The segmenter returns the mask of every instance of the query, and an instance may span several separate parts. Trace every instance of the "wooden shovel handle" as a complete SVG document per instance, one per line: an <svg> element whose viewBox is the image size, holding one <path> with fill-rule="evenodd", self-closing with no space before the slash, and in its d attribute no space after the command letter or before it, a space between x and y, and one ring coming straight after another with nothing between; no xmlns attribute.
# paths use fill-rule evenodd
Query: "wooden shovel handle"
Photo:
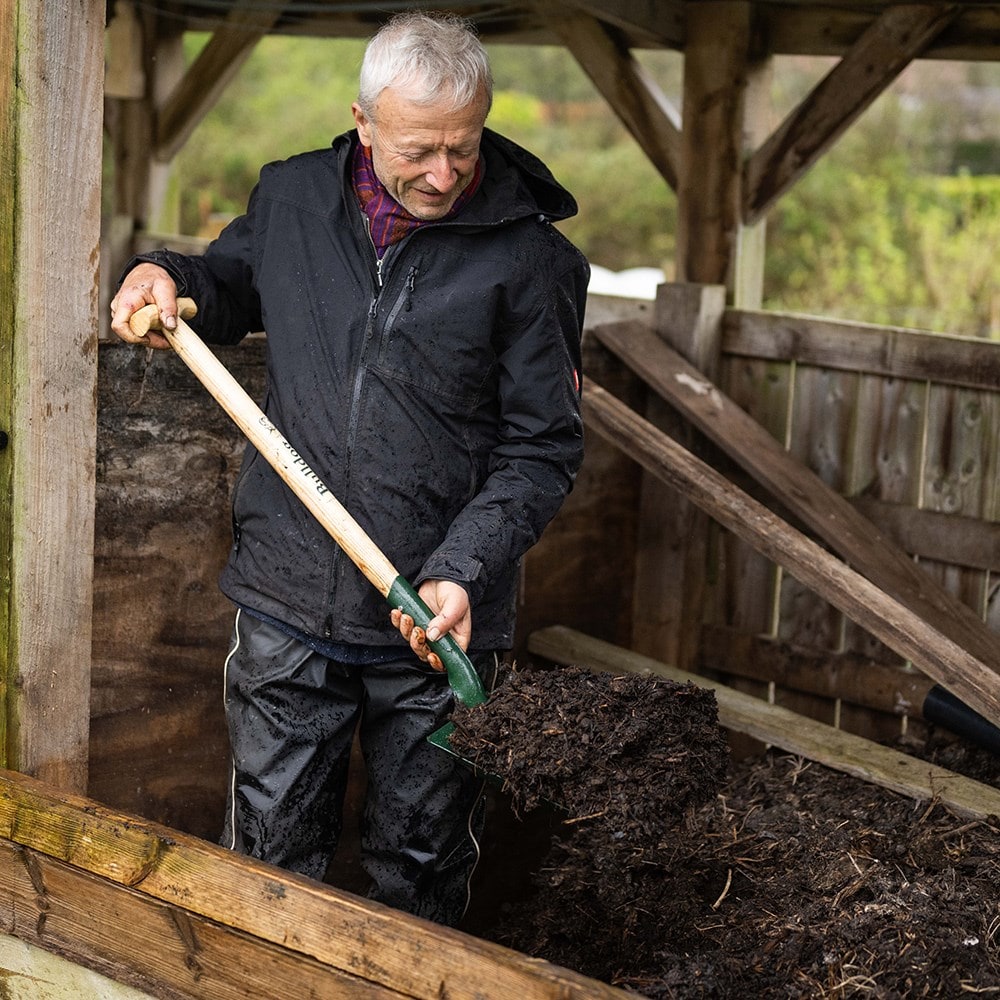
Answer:
<svg viewBox="0 0 1000 1000"><path fill-rule="evenodd" d="M146 336L150 329L160 331L162 327L157 306L152 304L141 308L133 313L129 320L129 324L133 333L141 337ZM176 304L179 317L186 320L194 317L197 313L197 307L193 299L186 297L178 297Z"/></svg>
<svg viewBox="0 0 1000 1000"><path fill-rule="evenodd" d="M131 330L143 337L151 328L160 330L177 353L260 453L391 606L411 615L418 626L425 629L433 616L426 604L299 454L186 322L197 311L193 301L182 297L178 301L178 321L174 331L161 327L157 306L150 305L136 311L130 319ZM486 700L485 692L471 660L449 633L429 645L440 657L447 671L450 685L456 697L465 705L480 704Z"/></svg>

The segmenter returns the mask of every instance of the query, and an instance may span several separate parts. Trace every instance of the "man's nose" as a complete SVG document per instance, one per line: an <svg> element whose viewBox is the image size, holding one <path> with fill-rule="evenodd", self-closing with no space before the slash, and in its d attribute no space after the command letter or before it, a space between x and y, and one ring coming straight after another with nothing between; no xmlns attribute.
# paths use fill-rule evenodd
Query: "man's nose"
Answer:
<svg viewBox="0 0 1000 1000"><path fill-rule="evenodd" d="M428 180L436 190L442 193L446 193L455 185L458 175L447 152L442 151L434 156L426 175Z"/></svg>

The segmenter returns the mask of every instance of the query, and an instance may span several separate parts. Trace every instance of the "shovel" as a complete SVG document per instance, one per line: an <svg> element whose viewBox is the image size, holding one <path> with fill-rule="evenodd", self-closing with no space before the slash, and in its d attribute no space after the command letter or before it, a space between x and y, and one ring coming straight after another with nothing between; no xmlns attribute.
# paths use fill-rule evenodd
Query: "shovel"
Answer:
<svg viewBox="0 0 1000 1000"><path fill-rule="evenodd" d="M385 598L389 606L411 616L415 624L425 630L433 614L411 585L395 569L392 564L229 372L185 321L196 314L194 300L181 297L178 301L177 329L170 331L160 325L157 305L148 305L136 311L129 320L133 333L143 336L152 328L164 335L175 351L261 454L372 584ZM455 699L469 707L486 702L486 693L471 661L449 633L428 645L440 657ZM428 740L458 757L447 740L455 726L449 722L430 735Z"/></svg>

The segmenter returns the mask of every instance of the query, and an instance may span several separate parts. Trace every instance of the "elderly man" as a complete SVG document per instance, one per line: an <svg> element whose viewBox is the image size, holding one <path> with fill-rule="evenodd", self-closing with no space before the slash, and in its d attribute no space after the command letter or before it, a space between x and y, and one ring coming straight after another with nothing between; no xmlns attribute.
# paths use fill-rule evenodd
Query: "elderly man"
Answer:
<svg viewBox="0 0 1000 1000"><path fill-rule="evenodd" d="M391 20L368 44L353 112L357 127L324 149L265 166L247 208L199 258L159 250L133 260L112 303L113 328L125 341L138 342L127 323L133 311L154 302L167 329L175 325L177 295L193 296L200 310L194 325L210 343L235 343L251 330L267 330L267 414L426 601L434 615L426 633L385 603L251 446L245 456L233 497L233 546L219 584L238 609L224 683L233 765L224 842L233 848L315 878L323 878L338 841L351 744L357 727L368 778L362 826L362 859L374 899L443 923L457 923L466 908L482 820L481 781L425 738L445 720L453 704L447 680L425 642L451 632L489 685L501 653L512 648L518 565L570 490L582 457L580 338L588 274L587 262L552 225L576 212L574 201L532 154L484 127L493 94L487 53L466 23L453 17L406 13ZM142 343L167 348L164 337L151 332Z"/></svg>

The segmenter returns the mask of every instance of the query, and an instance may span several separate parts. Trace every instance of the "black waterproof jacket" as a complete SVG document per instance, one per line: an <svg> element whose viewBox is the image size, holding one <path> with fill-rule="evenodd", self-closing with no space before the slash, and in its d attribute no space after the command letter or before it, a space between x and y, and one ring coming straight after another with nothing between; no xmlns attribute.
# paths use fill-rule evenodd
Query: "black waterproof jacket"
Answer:
<svg viewBox="0 0 1000 1000"><path fill-rule="evenodd" d="M454 220L425 225L388 250L379 265L349 178L354 132L339 136L329 148L265 166L244 215L231 223L200 258L159 251L139 257L165 266L200 308L193 325L209 343L237 343L248 331L267 331L266 414L408 581L416 585L430 577L460 582L471 595L474 649L503 649L512 646L519 561L561 505L581 464L583 443L580 409L580 340L589 268L584 258L550 223L575 214L576 204L540 161L510 141L486 129L481 146L486 168L478 191ZM248 446L233 497L233 547L219 584L228 598L323 640L374 645L400 645L383 599L252 446Z"/></svg>

